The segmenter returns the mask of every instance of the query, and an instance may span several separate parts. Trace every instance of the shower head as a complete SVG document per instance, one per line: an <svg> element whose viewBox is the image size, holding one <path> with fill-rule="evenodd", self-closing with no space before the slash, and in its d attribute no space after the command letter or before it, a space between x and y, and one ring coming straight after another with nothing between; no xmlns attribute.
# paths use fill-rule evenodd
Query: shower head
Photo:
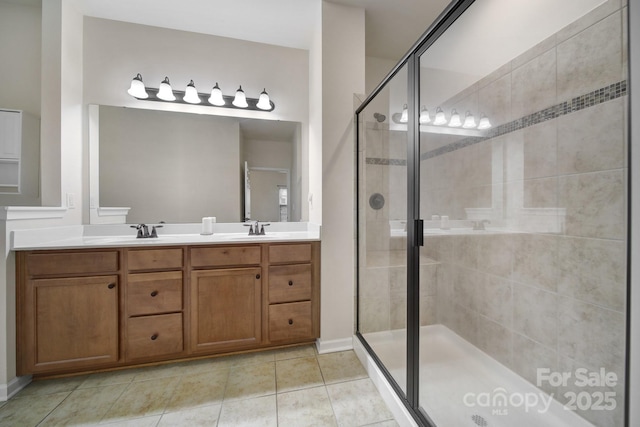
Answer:
<svg viewBox="0 0 640 427"><path fill-rule="evenodd" d="M386 116L377 112L373 114L373 116L377 121L378 122L384 122L386 120Z"/></svg>

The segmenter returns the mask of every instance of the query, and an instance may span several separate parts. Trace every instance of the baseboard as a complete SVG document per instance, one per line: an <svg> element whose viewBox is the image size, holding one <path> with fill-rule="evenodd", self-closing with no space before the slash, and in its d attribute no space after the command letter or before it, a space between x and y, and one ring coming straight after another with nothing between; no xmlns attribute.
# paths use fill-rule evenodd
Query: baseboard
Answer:
<svg viewBox="0 0 640 427"><path fill-rule="evenodd" d="M367 352L358 338L355 335L352 339L352 344L354 351L365 368L370 378L378 390L383 399L392 413L397 423L402 427L416 427L417 425L413 418L386 379L384 375L375 362Z"/></svg>
<svg viewBox="0 0 640 427"><path fill-rule="evenodd" d="M29 375L24 376L16 377L7 384L0 384L0 401L7 401L30 383L33 378Z"/></svg>
<svg viewBox="0 0 640 427"><path fill-rule="evenodd" d="M348 338L332 340L323 340L320 338L316 340L316 344L317 350L319 354L329 353L349 350L353 349L353 342L352 338Z"/></svg>

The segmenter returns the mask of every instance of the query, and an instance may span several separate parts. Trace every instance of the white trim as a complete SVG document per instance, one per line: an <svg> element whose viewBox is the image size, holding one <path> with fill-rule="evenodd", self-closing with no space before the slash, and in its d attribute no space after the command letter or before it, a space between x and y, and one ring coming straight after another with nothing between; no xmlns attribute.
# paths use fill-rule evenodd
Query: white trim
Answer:
<svg viewBox="0 0 640 427"><path fill-rule="evenodd" d="M353 350L353 343L352 338L348 338L333 340L322 340L322 337L316 340L316 345L318 353L321 354L336 352L340 351Z"/></svg>
<svg viewBox="0 0 640 427"><path fill-rule="evenodd" d="M17 220L46 219L63 219L68 209L64 207L43 207L33 206L23 207L7 206L0 210L0 220L10 221Z"/></svg>
<svg viewBox="0 0 640 427"><path fill-rule="evenodd" d="M127 217L128 213L131 208L129 207L98 207L97 212L98 216L104 217L109 216L120 216Z"/></svg>
<svg viewBox="0 0 640 427"><path fill-rule="evenodd" d="M14 378L7 384L0 384L0 401L7 401L28 385L32 380L32 375L27 375Z"/></svg>
<svg viewBox="0 0 640 427"><path fill-rule="evenodd" d="M352 345L355 352L387 406L392 413L397 423L402 427L416 427L417 425L405 406L402 402L386 379L382 372L378 367L373 359L367 352L357 337L353 336L352 341Z"/></svg>

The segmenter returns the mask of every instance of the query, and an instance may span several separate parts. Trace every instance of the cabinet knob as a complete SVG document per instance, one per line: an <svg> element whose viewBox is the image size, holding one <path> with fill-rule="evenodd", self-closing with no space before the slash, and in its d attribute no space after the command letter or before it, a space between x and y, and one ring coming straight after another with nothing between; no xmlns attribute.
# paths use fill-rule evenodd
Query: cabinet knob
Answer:
<svg viewBox="0 0 640 427"><path fill-rule="evenodd" d="M156 297L158 295L158 291L156 290L155 290L151 292L150 295L152 297Z"/></svg>
<svg viewBox="0 0 640 427"><path fill-rule="evenodd" d="M293 323L293 319L289 319L288 322L289 325L292 325Z"/></svg>
<svg viewBox="0 0 640 427"><path fill-rule="evenodd" d="M291 279L288 283L289 286L293 286L293 282Z"/></svg>
<svg viewBox="0 0 640 427"><path fill-rule="evenodd" d="M261 275L260 274L256 274L255 278L256 276L256 279L260 279Z"/></svg>
<svg viewBox="0 0 640 427"><path fill-rule="evenodd" d="M115 288L116 284L115 286L115 283L112 283L108 284L108 289L112 289Z"/></svg>
<svg viewBox="0 0 640 427"><path fill-rule="evenodd" d="M158 338L158 334L154 334L149 338L152 338L150 339L154 341Z"/></svg>

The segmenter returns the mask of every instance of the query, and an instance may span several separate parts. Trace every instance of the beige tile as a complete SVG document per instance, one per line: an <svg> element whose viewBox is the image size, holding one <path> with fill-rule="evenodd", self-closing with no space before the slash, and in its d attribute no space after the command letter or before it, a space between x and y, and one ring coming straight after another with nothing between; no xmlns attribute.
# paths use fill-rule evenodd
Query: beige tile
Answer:
<svg viewBox="0 0 640 427"><path fill-rule="evenodd" d="M452 330L465 339L475 345L478 343L478 320L479 314L475 311L461 305L454 301L452 305L451 324L450 323Z"/></svg>
<svg viewBox="0 0 640 427"><path fill-rule="evenodd" d="M265 396L246 400L229 402L225 401L222 406L220 416L218 422L217 427L224 427L228 426L233 427L263 427L274 427L278 425L276 395Z"/></svg>
<svg viewBox="0 0 640 427"><path fill-rule="evenodd" d="M316 357L317 353L315 345L305 345L302 346L287 348L277 351L275 355L276 361L285 360L296 358L309 357Z"/></svg>
<svg viewBox="0 0 640 427"><path fill-rule="evenodd" d="M556 38L554 34L523 53L511 61L512 67L517 68L523 65L548 51L556 46Z"/></svg>
<svg viewBox="0 0 640 427"><path fill-rule="evenodd" d="M133 379L134 382L141 381L146 381L156 379L180 376L183 374L183 368L181 364L170 363L162 365L138 368L133 370L136 374Z"/></svg>
<svg viewBox="0 0 640 427"><path fill-rule="evenodd" d="M617 372L623 372L625 356L625 333L626 329L625 314L606 309L592 304L588 304L568 297L561 297L559 301L558 340L558 349L561 354L579 362L598 368L602 367Z"/></svg>
<svg viewBox="0 0 640 427"><path fill-rule="evenodd" d="M389 421L378 422L370 424L369 424L365 427L399 427L399 424L394 420L387 420Z"/></svg>
<svg viewBox="0 0 640 427"><path fill-rule="evenodd" d="M406 266L395 266L393 267L388 267L389 274L388 275L389 291L392 296L406 295L407 281ZM381 275L383 279L385 275Z"/></svg>
<svg viewBox="0 0 640 427"><path fill-rule="evenodd" d="M568 25L557 33L558 42L564 41L572 37L601 20L620 9L621 5L621 0L606 0L605 2L572 23Z"/></svg>
<svg viewBox="0 0 640 427"><path fill-rule="evenodd" d="M482 274L478 274L476 278L478 282L478 312L507 328L512 328L513 305L512 286L511 282L505 279L491 275Z"/></svg>
<svg viewBox="0 0 640 427"><path fill-rule="evenodd" d="M623 240L626 235L626 212L625 208L626 196L626 184L623 170L609 171L574 175L560 177L559 184L559 206L566 208L566 234L571 236L592 237Z"/></svg>
<svg viewBox="0 0 640 427"><path fill-rule="evenodd" d="M308 389L279 394L277 395L278 427L294 427L337 426L337 424L329 398L326 387L322 386Z"/></svg>
<svg viewBox="0 0 640 427"><path fill-rule="evenodd" d="M344 351L318 355L318 360L324 380L325 384L329 384L367 377L367 374L359 359L353 351Z"/></svg>
<svg viewBox="0 0 640 427"><path fill-rule="evenodd" d="M559 276L558 293L587 302L603 306L621 312L625 310L626 294L626 246L624 241L565 237L559 240L558 262L559 268Z"/></svg>
<svg viewBox="0 0 640 427"><path fill-rule="evenodd" d="M189 375L201 373L208 373L215 370L228 370L233 364L233 359L230 357L215 357L178 363L176 364L180 366L180 375Z"/></svg>
<svg viewBox="0 0 640 427"><path fill-rule="evenodd" d="M423 326L435 324L437 323L437 308L438 308L436 296L427 296L425 297L420 297L420 325Z"/></svg>
<svg viewBox="0 0 640 427"><path fill-rule="evenodd" d="M551 386L548 381L540 381L538 377L538 369L547 369L551 372L558 372L558 355L556 350L542 345L520 334L514 334L513 340L514 354L512 369L532 384L536 385L549 394L557 395L557 387Z"/></svg>
<svg viewBox="0 0 640 427"><path fill-rule="evenodd" d="M390 329L390 302L388 296L370 298L364 297L359 300L360 307L359 318L360 323L359 328L360 332L374 332L388 330Z"/></svg>
<svg viewBox="0 0 640 427"><path fill-rule="evenodd" d="M105 423L100 425L110 427L153 427L157 426L161 418L161 415L155 415L155 416L136 418L128 420L111 422Z"/></svg>
<svg viewBox="0 0 640 427"><path fill-rule="evenodd" d="M244 354L236 355L230 358L231 363L231 367L235 367L268 363L275 361L275 357L276 351L267 350L265 351L260 351L249 353Z"/></svg>
<svg viewBox="0 0 640 427"><path fill-rule="evenodd" d="M229 370L214 370L208 373L200 373L192 374L181 377L180 381L176 388L170 401L165 410L170 412L182 409L188 409L215 404L218 404L222 402L229 375Z"/></svg>
<svg viewBox="0 0 640 427"><path fill-rule="evenodd" d="M558 180L555 176L551 178L531 179L523 181L523 208L557 208L558 204Z"/></svg>
<svg viewBox="0 0 640 427"><path fill-rule="evenodd" d="M507 367L512 367L512 332L504 326L489 319L483 316L479 316L478 320L477 335L478 347L495 359Z"/></svg>
<svg viewBox="0 0 640 427"><path fill-rule="evenodd" d="M614 169L624 168L624 98L619 98L614 100L590 107L562 117L558 118L558 174L564 175Z"/></svg>
<svg viewBox="0 0 640 427"><path fill-rule="evenodd" d="M558 98L562 100L568 100L572 98L620 81L622 77L622 60L621 13L619 10L556 46L557 52Z"/></svg>
<svg viewBox="0 0 640 427"><path fill-rule="evenodd" d="M175 376L171 377L161 378L145 381L133 382L127 386L126 390L122 393L105 418L115 421L120 421L132 418L161 414L164 410L176 387L179 382L180 378Z"/></svg>
<svg viewBox="0 0 640 427"><path fill-rule="evenodd" d="M556 103L556 49L551 49L519 67L514 69L512 73L512 86L511 90L512 100L512 116L514 119L519 118L551 106Z"/></svg>
<svg viewBox="0 0 640 427"><path fill-rule="evenodd" d="M51 393L40 395L32 395L28 397L14 397L0 408L0 425L7 426L35 426L65 399L71 392L59 392L57 393Z"/></svg>
<svg viewBox="0 0 640 427"><path fill-rule="evenodd" d="M138 371L134 369L128 369L126 370L97 373L89 375L83 383L79 385L78 389L82 389L96 387L101 387L109 385L122 384L129 384L138 373Z"/></svg>
<svg viewBox="0 0 640 427"><path fill-rule="evenodd" d="M526 128L521 131L523 146L523 159L524 163L523 178L528 179L557 176L557 164L558 160L557 149L557 142L558 138L557 134L558 120L549 120Z"/></svg>
<svg viewBox="0 0 640 427"><path fill-rule="evenodd" d="M454 271L453 282L454 299L457 304L470 310L477 311L477 304L479 285L478 280L478 272L475 270L461 268Z"/></svg>
<svg viewBox="0 0 640 427"><path fill-rule="evenodd" d="M556 294L532 287L516 284L513 289L514 309L513 327L515 331L520 333L528 337L533 340L552 348L556 346L558 339L557 325L558 313L558 299Z"/></svg>
<svg viewBox="0 0 640 427"><path fill-rule="evenodd" d="M47 426L96 424L100 422L107 413L114 403L127 387L126 383L101 387L75 390L46 418L41 425Z"/></svg>
<svg viewBox="0 0 640 427"><path fill-rule="evenodd" d="M199 426L204 427L215 426L219 417L221 408L221 404L215 404L213 405L205 406L173 412L168 412L163 415L160 421L157 425L159 427L186 427Z"/></svg>
<svg viewBox="0 0 640 427"><path fill-rule="evenodd" d="M390 328L393 330L402 329L406 328L407 308L407 303L406 290L404 295L392 295L390 299Z"/></svg>
<svg viewBox="0 0 640 427"><path fill-rule="evenodd" d="M51 394L65 392L70 392L76 389L86 380L87 376L77 376L73 377L70 377L54 379L39 380L33 381L26 387L18 393L16 397L25 397L29 396Z"/></svg>
<svg viewBox="0 0 640 427"><path fill-rule="evenodd" d="M275 362L269 362L267 363L246 365L234 367L230 370L229 378L223 401L234 400L239 400L252 398L276 393L275 368Z"/></svg>
<svg viewBox="0 0 640 427"><path fill-rule="evenodd" d="M420 286L420 297L433 296L437 296L437 270L439 264L434 262L429 264L421 264L419 272ZM405 283L405 295L406 293L406 281Z"/></svg>
<svg viewBox="0 0 640 427"><path fill-rule="evenodd" d="M485 235L480 238L478 246L478 269L488 273L502 277L509 277L511 270L513 254L513 237L508 235Z"/></svg>
<svg viewBox="0 0 640 427"><path fill-rule="evenodd" d="M373 298L380 297L388 297L390 285L389 280L389 273L390 267L385 266L383 267L366 268L365 273L360 283L360 296L365 297Z"/></svg>
<svg viewBox="0 0 640 427"><path fill-rule="evenodd" d="M328 385L327 390L339 426L360 426L372 423L393 419L392 415L385 404L371 380L367 379L358 380Z"/></svg>
<svg viewBox="0 0 640 427"><path fill-rule="evenodd" d="M513 271L510 279L532 286L551 291L556 291L557 287L557 268L558 238L554 236L531 234L520 234L513 237Z"/></svg>
<svg viewBox="0 0 640 427"><path fill-rule="evenodd" d="M315 356L308 358L299 358L280 361L276 362L276 388L278 393L283 392L319 386L324 384L321 372Z"/></svg>

